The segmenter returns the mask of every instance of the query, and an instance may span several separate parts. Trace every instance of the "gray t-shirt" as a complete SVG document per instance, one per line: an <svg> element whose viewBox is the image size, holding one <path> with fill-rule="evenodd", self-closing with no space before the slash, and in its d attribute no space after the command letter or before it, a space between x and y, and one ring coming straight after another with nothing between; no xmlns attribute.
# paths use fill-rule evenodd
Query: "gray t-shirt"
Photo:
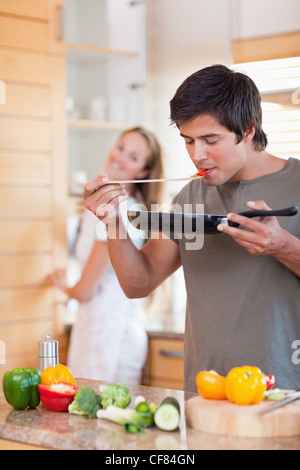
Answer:
<svg viewBox="0 0 300 470"><path fill-rule="evenodd" d="M255 256L250 254L229 236L221 233L205 235L203 248L197 251L186 249L186 239L178 240L184 272L187 294L187 304L184 357L185 390L196 391L195 379L199 370L214 370L222 375L226 375L232 367L246 365L259 366L265 374L275 374L276 386L283 388L300 389L300 278L271 256ZM300 161L290 158L282 170L250 181L242 181L238 183L226 183L220 186L206 186L202 181L196 180L185 186L172 202L178 204L204 204L204 213L226 214L230 212L237 212L249 209L245 202L252 200L263 200L274 210L296 205L300 207ZM300 214L292 217L277 217L280 225L300 239Z"/></svg>

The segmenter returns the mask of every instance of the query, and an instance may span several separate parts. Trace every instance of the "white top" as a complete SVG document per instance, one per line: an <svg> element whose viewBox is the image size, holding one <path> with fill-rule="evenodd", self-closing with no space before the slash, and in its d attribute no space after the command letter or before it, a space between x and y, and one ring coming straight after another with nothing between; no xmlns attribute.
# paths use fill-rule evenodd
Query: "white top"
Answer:
<svg viewBox="0 0 300 470"><path fill-rule="evenodd" d="M75 324L72 329L68 358L68 365L75 376L99 380L114 381L120 358L121 345L125 333L135 330L144 330L144 313L139 300L128 299L122 290L111 265L100 281L97 290L89 301L80 303ZM75 249L75 253L82 270L90 255L95 241L106 241L106 227L91 211L85 210L81 222L80 231ZM138 208L137 202L134 198L130 198L120 206L121 214L130 236L138 248L143 245L146 235L131 225L127 217L126 211L130 207Z"/></svg>

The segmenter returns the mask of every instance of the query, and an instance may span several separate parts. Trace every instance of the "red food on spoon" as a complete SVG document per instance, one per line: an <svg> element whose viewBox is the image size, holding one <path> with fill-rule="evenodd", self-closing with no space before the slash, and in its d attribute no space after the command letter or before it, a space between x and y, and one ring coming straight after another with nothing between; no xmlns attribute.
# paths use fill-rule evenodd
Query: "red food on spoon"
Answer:
<svg viewBox="0 0 300 470"><path fill-rule="evenodd" d="M200 170L200 171L193 175L193 177L202 176L204 176L208 173L204 170Z"/></svg>

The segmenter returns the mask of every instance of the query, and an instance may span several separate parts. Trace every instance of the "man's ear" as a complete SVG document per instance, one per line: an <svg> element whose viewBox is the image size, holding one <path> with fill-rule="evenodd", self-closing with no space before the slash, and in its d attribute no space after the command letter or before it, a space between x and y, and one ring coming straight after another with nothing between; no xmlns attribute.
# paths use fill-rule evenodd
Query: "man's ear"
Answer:
<svg viewBox="0 0 300 470"><path fill-rule="evenodd" d="M146 169L144 170L143 170L139 173L137 174L135 179L144 179L149 175L149 171L150 170Z"/></svg>
<svg viewBox="0 0 300 470"><path fill-rule="evenodd" d="M252 140L254 136L256 131L254 126L250 126L252 127L247 128L246 133L245 131L244 139L242 139L246 142L248 142L252 141Z"/></svg>

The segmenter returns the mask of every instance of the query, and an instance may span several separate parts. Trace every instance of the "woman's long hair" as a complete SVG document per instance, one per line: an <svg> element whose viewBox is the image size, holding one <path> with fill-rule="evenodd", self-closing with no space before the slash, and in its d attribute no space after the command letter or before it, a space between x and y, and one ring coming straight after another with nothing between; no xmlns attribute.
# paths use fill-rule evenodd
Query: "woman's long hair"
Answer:
<svg viewBox="0 0 300 470"><path fill-rule="evenodd" d="M162 149L158 141L153 133L141 127L134 127L123 132L122 136L132 132L138 132L145 140L148 146L150 153L146 165L144 169L149 171L148 175L143 179L160 179L164 177ZM136 195L147 208L147 210L151 210L151 204L158 204L162 202L162 198L164 186L160 183L149 183L136 183Z"/></svg>

